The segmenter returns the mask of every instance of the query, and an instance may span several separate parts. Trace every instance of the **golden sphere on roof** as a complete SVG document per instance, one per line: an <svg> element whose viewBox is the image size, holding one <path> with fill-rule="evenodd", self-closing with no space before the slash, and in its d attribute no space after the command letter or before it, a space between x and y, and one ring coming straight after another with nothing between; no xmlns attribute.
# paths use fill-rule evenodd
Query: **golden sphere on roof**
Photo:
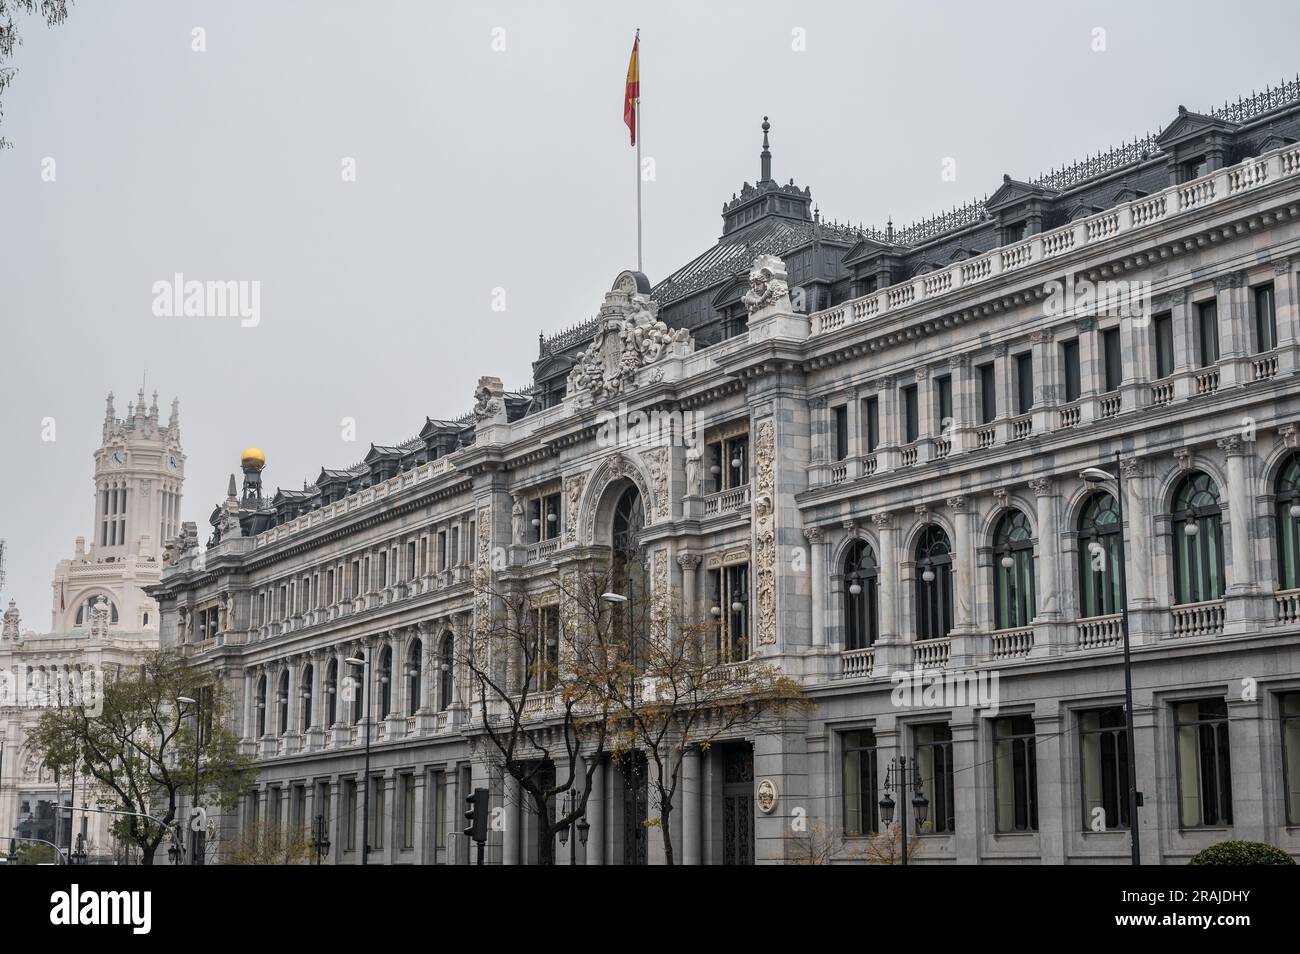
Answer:
<svg viewBox="0 0 1300 954"><path fill-rule="evenodd" d="M259 471L263 469L266 463L266 454L259 448L251 446L244 449L240 459L242 467L246 470L250 470Z"/></svg>

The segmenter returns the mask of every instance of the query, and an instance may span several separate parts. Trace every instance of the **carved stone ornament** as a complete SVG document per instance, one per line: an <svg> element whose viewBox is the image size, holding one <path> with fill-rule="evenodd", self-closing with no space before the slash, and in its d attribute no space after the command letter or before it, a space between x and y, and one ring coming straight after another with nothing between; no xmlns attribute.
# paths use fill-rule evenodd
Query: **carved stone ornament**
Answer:
<svg viewBox="0 0 1300 954"><path fill-rule="evenodd" d="M588 393L598 401L625 393L637 387L640 370L672 353L682 355L694 351L694 342L687 329L669 329L665 323L657 319L658 304L650 298L648 291L639 290L634 273L624 271L606 297L600 311L600 323L589 347L579 354L567 380L569 394Z"/></svg>
<svg viewBox="0 0 1300 954"><path fill-rule="evenodd" d="M567 509L565 517L564 531L566 543L573 543L577 542L578 526L578 516L582 492L587 475L579 473L565 478L565 502Z"/></svg>
<svg viewBox="0 0 1300 954"><path fill-rule="evenodd" d="M474 393L475 403L473 407L473 413L476 420L480 422L493 418L499 414L502 408L504 389L500 379L492 376L484 376L479 378L478 385Z"/></svg>
<svg viewBox="0 0 1300 954"><path fill-rule="evenodd" d="M776 556L774 504L775 496L775 451L774 422L769 418L757 424L755 446L756 474L753 516L756 561L757 645L771 645L776 643L775 590L775 570Z"/></svg>
<svg viewBox="0 0 1300 954"><path fill-rule="evenodd" d="M751 315L764 308L784 303L787 309L790 305L788 279L785 263L779 257L768 254L762 254L755 259L749 274L750 291L746 292L742 299Z"/></svg>
<svg viewBox="0 0 1300 954"><path fill-rule="evenodd" d="M668 517L669 505L670 450L667 446L642 451L640 455L646 465L655 497L654 504L656 517Z"/></svg>
<svg viewBox="0 0 1300 954"><path fill-rule="evenodd" d="M757 806L762 813L771 814L775 809L778 798L777 786L769 777L759 780L756 791L756 798Z"/></svg>

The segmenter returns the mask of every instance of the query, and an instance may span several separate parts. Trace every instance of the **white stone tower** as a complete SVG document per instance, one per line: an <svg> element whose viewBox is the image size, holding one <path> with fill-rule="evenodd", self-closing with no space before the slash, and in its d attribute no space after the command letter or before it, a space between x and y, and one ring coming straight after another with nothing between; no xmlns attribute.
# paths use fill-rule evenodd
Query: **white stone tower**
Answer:
<svg viewBox="0 0 1300 954"><path fill-rule="evenodd" d="M185 457L181 449L178 402L173 400L168 423L160 425L156 391L147 407L143 387L123 420L115 417L112 393L108 395L100 449L95 450L95 500L94 521L89 539L78 536L73 559L59 562L53 581L52 633L91 629L95 605L102 596L107 602L112 630L131 632L158 631L157 606L140 588L159 580L164 543L179 534Z"/></svg>

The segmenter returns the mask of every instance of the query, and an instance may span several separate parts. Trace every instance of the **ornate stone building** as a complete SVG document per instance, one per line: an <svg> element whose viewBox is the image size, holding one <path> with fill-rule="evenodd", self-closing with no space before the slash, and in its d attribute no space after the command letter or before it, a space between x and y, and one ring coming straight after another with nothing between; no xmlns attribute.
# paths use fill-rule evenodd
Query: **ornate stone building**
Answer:
<svg viewBox="0 0 1300 954"><path fill-rule="evenodd" d="M85 835L83 846L92 860L111 860L114 850L108 815L76 813L75 822L66 814L56 823L57 806L72 804L74 779L54 777L26 747L27 735L46 707L60 703L60 684L66 689L74 674L112 673L138 662L143 654L158 648L159 606L142 588L158 583L163 565L158 545L178 533L185 458L180 445L178 404L174 400L168 424L160 425L156 394L148 406L142 388L124 420L115 418L112 394L108 395L101 446L94 452L95 512L89 547L85 537L77 537L73 559L60 561L54 570L51 630L46 634L22 631L19 610L11 600L0 633L0 839L23 833L75 849L74 831ZM95 798L86 799L85 777L76 778L76 806L95 805Z"/></svg>
<svg viewBox="0 0 1300 954"><path fill-rule="evenodd" d="M1181 110L1162 132L1031 182L1007 178L987 200L902 230L865 231L823 223L807 190L774 181L765 120L760 179L726 203L720 241L657 286L633 271L618 275L595 320L543 341L530 392L516 394L483 377L470 416L426 422L419 437L321 475L307 490L262 494L262 454L245 453L245 485L213 513L213 542L202 556L182 539L154 594L163 610L163 639L233 687L244 748L257 757L258 781L233 825L263 819L301 828L326 818L333 863L358 863L363 791L373 793L371 862L466 863L461 797L487 783L505 821L490 837L491 860L526 864L535 851L515 787L495 776L477 733L457 648L487 612L492 580L543 591L566 573L635 551L653 589L715 624L723 659L763 658L797 679L816 706L807 714L685 755L682 803L673 817L680 858L688 863L777 862L799 853L848 863L865 856L887 794L907 810L916 778L926 803L916 862L1124 862L1129 856L1128 749L1123 710L1123 609L1130 633L1143 859L1176 862L1225 837L1268 841L1300 855L1300 575L1299 395L1300 81L1204 115ZM611 762L594 774L586 864L658 861L638 781ZM361 705L341 700L348 659L364 651L388 678L375 724L370 779L363 778ZM637 440L637 426L668 419L670 440Z"/></svg>

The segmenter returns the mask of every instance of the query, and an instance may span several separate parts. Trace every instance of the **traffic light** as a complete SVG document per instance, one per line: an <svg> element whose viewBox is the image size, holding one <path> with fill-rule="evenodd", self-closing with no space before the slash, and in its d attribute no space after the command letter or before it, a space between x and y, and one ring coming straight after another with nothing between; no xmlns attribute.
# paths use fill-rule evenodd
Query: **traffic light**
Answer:
<svg viewBox="0 0 1300 954"><path fill-rule="evenodd" d="M485 788L476 788L471 795L466 796L465 800L469 808L463 815L469 823L463 830L462 834L482 845L487 839L487 818L489 802L489 791Z"/></svg>

